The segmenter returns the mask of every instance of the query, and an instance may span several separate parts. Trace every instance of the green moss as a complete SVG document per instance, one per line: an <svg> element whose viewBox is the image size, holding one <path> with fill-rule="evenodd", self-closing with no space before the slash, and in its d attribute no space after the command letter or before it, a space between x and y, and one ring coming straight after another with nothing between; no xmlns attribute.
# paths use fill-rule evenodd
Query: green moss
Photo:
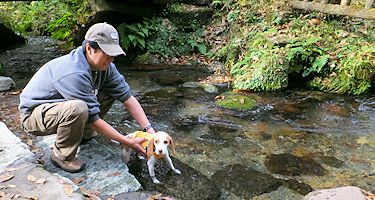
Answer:
<svg viewBox="0 0 375 200"><path fill-rule="evenodd" d="M238 110L244 111L252 109L256 104L256 101L253 99L247 96L241 95L239 94L227 93L220 96L223 98L221 98L216 101L216 104L221 107L229 109Z"/></svg>

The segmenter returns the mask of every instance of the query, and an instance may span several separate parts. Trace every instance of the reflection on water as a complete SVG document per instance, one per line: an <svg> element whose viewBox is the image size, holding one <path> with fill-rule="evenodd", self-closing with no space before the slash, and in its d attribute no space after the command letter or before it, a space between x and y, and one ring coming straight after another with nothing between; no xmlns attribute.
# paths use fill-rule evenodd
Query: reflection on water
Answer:
<svg viewBox="0 0 375 200"><path fill-rule="evenodd" d="M313 91L293 90L276 93L249 93L248 95L256 100L258 104L252 111L240 112L222 109L215 105L214 98L217 94L205 93L204 88L184 83L197 81L207 76L209 72L199 68L191 69L182 67L157 71L147 72L124 70L124 74L132 88L135 95L140 101L151 120L156 124L156 128L170 133L174 138L177 148L177 158L209 177L216 180L220 177L218 184L224 191L223 199L243 199L274 191L281 185L289 190L283 189L282 195L291 195L295 192L303 195L312 190L350 185L357 186L369 191L375 192L375 105L373 96L353 97L330 94ZM115 127L124 132L131 132L139 128L130 116L122 108L122 104L116 104L109 113L107 118ZM250 183L258 186L251 189Z"/></svg>

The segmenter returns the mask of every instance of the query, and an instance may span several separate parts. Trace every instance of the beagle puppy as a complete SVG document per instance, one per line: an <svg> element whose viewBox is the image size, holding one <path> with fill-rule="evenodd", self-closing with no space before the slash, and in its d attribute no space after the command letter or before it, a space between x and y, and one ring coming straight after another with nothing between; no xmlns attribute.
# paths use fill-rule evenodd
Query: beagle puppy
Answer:
<svg viewBox="0 0 375 200"><path fill-rule="evenodd" d="M177 174L181 174L181 171L175 168L169 155L168 149L172 150L173 156L175 153L175 148L174 143L171 137L166 132L160 131L156 132L155 134L151 134L147 132L135 131L135 132L127 135L127 137L136 138L144 138L148 139L141 145L146 149L148 170L154 184L161 183L155 176L154 166L157 160L163 158L167 163L170 168ZM132 148L128 147L124 145L120 145L122 146L121 155L122 153L122 159L125 163L129 162L132 151Z"/></svg>

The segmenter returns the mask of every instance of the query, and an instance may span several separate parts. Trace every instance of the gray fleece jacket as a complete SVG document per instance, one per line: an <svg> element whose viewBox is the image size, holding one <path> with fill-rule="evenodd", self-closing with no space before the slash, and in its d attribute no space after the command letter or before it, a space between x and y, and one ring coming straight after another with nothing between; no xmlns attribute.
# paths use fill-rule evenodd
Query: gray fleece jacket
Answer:
<svg viewBox="0 0 375 200"><path fill-rule="evenodd" d="M101 71L93 72L88 63L84 54L82 47L78 47L66 55L49 61L38 70L23 90L20 96L20 102L19 109L21 113L27 115L31 113L35 107L45 103L63 102L63 101L79 99L85 101L89 109L89 123L96 121L99 117L100 105L97 99L96 95L98 91L102 91L114 98L122 102L123 102L132 96L129 86L124 77L118 71L112 62L106 71ZM93 80L93 74L97 74L96 78Z"/></svg>

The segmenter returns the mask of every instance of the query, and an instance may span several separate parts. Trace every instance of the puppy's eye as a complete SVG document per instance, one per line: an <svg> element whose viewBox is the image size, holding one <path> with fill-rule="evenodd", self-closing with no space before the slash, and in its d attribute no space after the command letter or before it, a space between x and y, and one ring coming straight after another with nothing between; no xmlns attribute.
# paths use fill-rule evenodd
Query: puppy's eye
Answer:
<svg viewBox="0 0 375 200"><path fill-rule="evenodd" d="M168 140L167 142L165 139L164 144L168 144Z"/></svg>
<svg viewBox="0 0 375 200"><path fill-rule="evenodd" d="M159 140L155 140L155 143L158 144L159 142Z"/></svg>

